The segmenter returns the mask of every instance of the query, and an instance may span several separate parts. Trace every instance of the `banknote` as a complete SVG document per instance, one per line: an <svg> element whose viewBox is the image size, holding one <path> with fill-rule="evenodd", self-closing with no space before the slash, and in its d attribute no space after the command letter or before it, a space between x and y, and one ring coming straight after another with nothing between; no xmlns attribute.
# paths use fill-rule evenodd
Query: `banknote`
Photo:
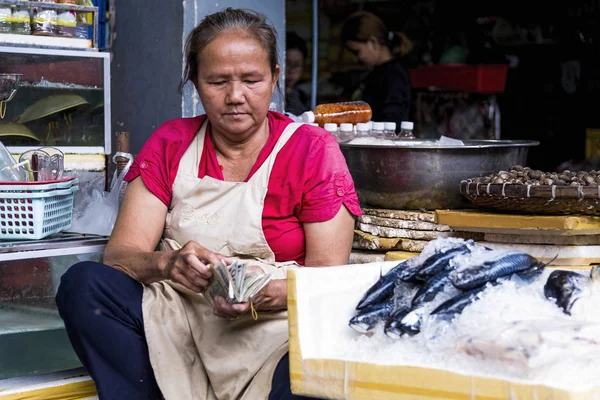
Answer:
<svg viewBox="0 0 600 400"><path fill-rule="evenodd" d="M214 297L218 296L222 296L230 303L241 303L249 301L268 284L272 277L258 268L250 270L247 262L235 261L230 266L223 262L209 266L213 275L205 292L205 296L214 304Z"/></svg>

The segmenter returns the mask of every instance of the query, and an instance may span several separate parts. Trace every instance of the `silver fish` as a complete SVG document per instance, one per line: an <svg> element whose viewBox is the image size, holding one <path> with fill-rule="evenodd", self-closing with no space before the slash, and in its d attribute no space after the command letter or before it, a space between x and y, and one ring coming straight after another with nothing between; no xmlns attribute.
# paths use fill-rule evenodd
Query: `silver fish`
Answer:
<svg viewBox="0 0 600 400"><path fill-rule="evenodd" d="M470 253L474 242L470 240L465 243L434 254L425 260L419 270L414 277L419 280L425 281L443 271L450 268L450 261L455 257L459 255Z"/></svg>
<svg viewBox="0 0 600 400"><path fill-rule="evenodd" d="M380 322L387 320L393 309L393 301L389 300L378 304L373 305L364 309L358 314L349 320L349 326L359 332L365 333L371 330Z"/></svg>
<svg viewBox="0 0 600 400"><path fill-rule="evenodd" d="M590 278L594 281L600 281L600 265L593 267L590 272Z"/></svg>
<svg viewBox="0 0 600 400"><path fill-rule="evenodd" d="M429 314L441 320L451 322L455 315L460 314L464 309L466 307L476 301L479 297L479 294L488 286L481 286L468 291L463 292L439 305L436 309ZM498 284L495 282L491 284Z"/></svg>
<svg viewBox="0 0 600 400"><path fill-rule="evenodd" d="M484 285L488 282L494 281L502 277L529 270L539 264L538 260L528 254L520 252L507 252L501 251L496 253L498 257L468 268L455 270L450 274L450 278L454 286L462 290L470 290Z"/></svg>
<svg viewBox="0 0 600 400"><path fill-rule="evenodd" d="M445 270L429 279L423 284L417 292L412 300L412 308L419 308L423 306L427 303L433 301L439 294L450 291L454 292L458 292L458 289L454 288L450 280L450 276L451 270Z"/></svg>
<svg viewBox="0 0 600 400"><path fill-rule="evenodd" d="M394 306L393 313L408 312L412 307L413 299L415 295L420 289L422 285L414 283L401 281L397 281L392 298Z"/></svg>
<svg viewBox="0 0 600 400"><path fill-rule="evenodd" d="M385 324L384 329L385 334L392 338L397 339L404 333L401 323L402 319L411 311L412 303L415 293L419 290L420 285L408 282L398 281L394 290L394 294L393 298L394 306L393 312L390 315Z"/></svg>
<svg viewBox="0 0 600 400"><path fill-rule="evenodd" d="M420 332L421 326L422 321L426 311L424 307L420 307L412 310L403 317L400 322L400 329L405 333L409 335L414 335Z"/></svg>
<svg viewBox="0 0 600 400"><path fill-rule="evenodd" d="M389 298L393 293L398 277L401 273L404 270L412 266L410 259L401 262L391 269L385 274L381 275L378 281L369 288L364 294L356 306L356 310L362 310L368 307L379 303Z"/></svg>
<svg viewBox="0 0 600 400"><path fill-rule="evenodd" d="M408 312L408 310L403 310L400 312L395 312L391 314L385 324L384 329L384 333L389 337L393 339L399 339L403 334L408 333L404 329L401 322Z"/></svg>
<svg viewBox="0 0 600 400"><path fill-rule="evenodd" d="M591 283L591 279L587 276L578 273L573 271L555 270L549 276L544 286L544 293L545 297L556 302L557 305L567 314L571 315L571 310L576 301L581 297L585 288Z"/></svg>

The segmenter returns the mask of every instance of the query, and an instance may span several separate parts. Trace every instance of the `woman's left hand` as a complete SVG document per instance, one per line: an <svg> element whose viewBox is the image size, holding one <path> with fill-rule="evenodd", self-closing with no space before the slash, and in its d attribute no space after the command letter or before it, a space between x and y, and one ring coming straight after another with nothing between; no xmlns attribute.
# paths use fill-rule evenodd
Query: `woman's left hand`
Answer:
<svg viewBox="0 0 600 400"><path fill-rule="evenodd" d="M252 303L254 308L259 311L264 311L283 310L287 308L287 279L278 279L272 280L253 298ZM218 317L234 319L250 310L250 302L233 304L228 303L223 297L216 296L213 312Z"/></svg>
<svg viewBox="0 0 600 400"><path fill-rule="evenodd" d="M233 304L229 303L226 299L220 296L216 296L214 300L214 306L213 311L214 315L224 318L234 319L247 312L250 308L250 303L239 303Z"/></svg>

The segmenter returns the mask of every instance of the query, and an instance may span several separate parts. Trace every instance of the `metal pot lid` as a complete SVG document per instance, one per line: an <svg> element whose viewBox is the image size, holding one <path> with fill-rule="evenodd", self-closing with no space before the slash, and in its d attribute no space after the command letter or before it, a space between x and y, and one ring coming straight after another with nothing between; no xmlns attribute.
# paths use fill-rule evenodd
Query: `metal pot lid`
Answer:
<svg viewBox="0 0 600 400"><path fill-rule="evenodd" d="M20 123L12 122L5 123L0 123L0 137L24 137L32 139L40 143L40 140L29 128L24 125Z"/></svg>
<svg viewBox="0 0 600 400"><path fill-rule="evenodd" d="M75 94L59 94L49 96L38 101L26 109L16 121L20 123L26 123L35 120L69 109L89 103L82 97Z"/></svg>

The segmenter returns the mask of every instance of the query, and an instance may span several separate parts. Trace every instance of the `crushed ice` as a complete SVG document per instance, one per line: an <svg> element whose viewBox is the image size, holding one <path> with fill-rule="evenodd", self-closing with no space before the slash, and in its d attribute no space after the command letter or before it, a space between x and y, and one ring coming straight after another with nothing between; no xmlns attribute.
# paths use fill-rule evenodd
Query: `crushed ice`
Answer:
<svg viewBox="0 0 600 400"><path fill-rule="evenodd" d="M334 353L345 359L382 364L408 365L442 369L472 375L495 377L577 391L590 389L597 385L597 378L600 374L600 314L597 309L600 304L600 282L594 282L573 308L571 317L543 295L543 287L551 270L547 269L533 283L527 284L516 276L497 286L490 285L479 294L479 300L468 306L450 323L431 318L426 311L420 333L414 336L403 336L399 341L386 337L380 325L369 335L355 334L333 341ZM437 251L442 251L459 243L463 239L446 238L432 241L417 258L422 261ZM486 252L480 249L474 249L474 254L463 256L471 262L478 257L487 258ZM365 291L375 282L365 282ZM343 307L353 308L354 303L347 303Z"/></svg>

